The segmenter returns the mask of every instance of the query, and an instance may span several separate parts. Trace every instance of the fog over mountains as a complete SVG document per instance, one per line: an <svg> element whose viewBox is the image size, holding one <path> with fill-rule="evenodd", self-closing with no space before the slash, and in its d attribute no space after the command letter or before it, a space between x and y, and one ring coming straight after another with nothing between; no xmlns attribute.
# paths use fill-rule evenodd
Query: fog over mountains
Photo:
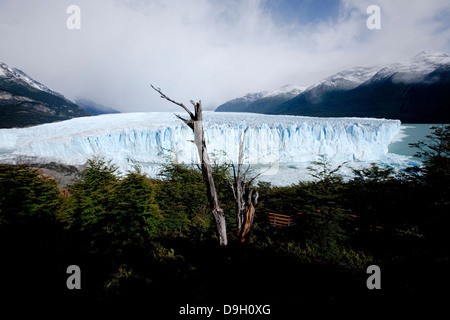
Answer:
<svg viewBox="0 0 450 320"><path fill-rule="evenodd" d="M22 127L69 119L77 117L90 115L77 105L67 99L62 95L50 89L44 85L33 79L21 70L9 67L6 63L0 62L0 128Z"/></svg>
<svg viewBox="0 0 450 320"><path fill-rule="evenodd" d="M287 85L275 90L249 94L229 101L219 106L215 111L228 112L247 112L269 114L310 116L315 117L363 117L397 119L405 123L441 123L450 122L450 56L446 53L423 51L409 60L384 66L355 67L329 76L308 87L303 85ZM81 97L73 102L30 77L23 71L13 68L4 63L0 63L0 128L23 127L69 119L84 116L118 112L118 111Z"/></svg>
<svg viewBox="0 0 450 320"><path fill-rule="evenodd" d="M219 106L215 111L228 112L247 112L324 117L371 117L397 119L407 123L441 123L450 121L450 56L445 53L423 51L407 61L384 66L362 67L356 67L336 73L302 90L300 86L289 86L293 89L271 94L263 93L249 94L241 98L234 99Z"/></svg>
<svg viewBox="0 0 450 320"><path fill-rule="evenodd" d="M381 67L355 67L329 76L309 87L293 85L284 86L276 90L249 94L230 101L219 107L216 111L235 111L231 113L205 112L204 123L206 139L210 150L217 157L228 157L225 162L236 158L241 130L248 128L246 145L250 146L245 158L258 168L276 162L283 170L265 177L277 184L288 184L296 181L307 173L307 165L323 156L333 163L349 162L354 165L373 162L386 163L393 167L401 168L407 160L388 153L388 145L395 140L400 128L400 121L383 120L372 118L398 119L404 122L449 122L450 80L450 55L425 51L404 62ZM95 116L91 115L116 111L86 99L78 99L76 104L31 78L21 71L1 63L0 68L0 113L3 128L22 127L45 124L29 128L0 129L0 159L2 163L30 163L37 164L54 163L64 165L83 166L90 157L101 156L113 161L123 171L131 170L136 165L142 167L144 172L154 176L164 158L160 155L167 150L175 150L180 161L190 163L196 161L197 152L192 142L192 132L171 113L135 113ZM273 115L257 115L253 113L265 113Z"/></svg>
<svg viewBox="0 0 450 320"><path fill-rule="evenodd" d="M85 116L109 113L117 113L118 111L96 103L86 99L77 99L76 103L67 99L61 94L50 89L41 83L33 79L24 72L18 69L10 67L6 63L0 62L0 128L23 127L47 123Z"/></svg>

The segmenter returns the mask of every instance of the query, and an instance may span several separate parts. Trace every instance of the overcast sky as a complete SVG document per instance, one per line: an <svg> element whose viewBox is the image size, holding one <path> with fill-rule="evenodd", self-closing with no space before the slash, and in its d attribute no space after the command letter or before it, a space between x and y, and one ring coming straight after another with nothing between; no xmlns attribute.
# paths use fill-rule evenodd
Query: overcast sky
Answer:
<svg viewBox="0 0 450 320"><path fill-rule="evenodd" d="M179 108L160 98L150 87L150 83L159 87L173 99L189 104L189 100L201 100L207 109L212 109L229 100L247 93L275 89L286 84L310 85L324 77L353 66L367 66L403 61L425 49L450 53L450 2L446 0L340 0L272 1L182 0L178 1L150 0L0 0L0 60L23 71L50 88L63 94L69 99L86 98L125 112L142 111L173 111ZM366 26L367 6L377 4L381 10L381 30L369 30ZM68 6L74 4L80 7L81 29L69 30L66 25Z"/></svg>

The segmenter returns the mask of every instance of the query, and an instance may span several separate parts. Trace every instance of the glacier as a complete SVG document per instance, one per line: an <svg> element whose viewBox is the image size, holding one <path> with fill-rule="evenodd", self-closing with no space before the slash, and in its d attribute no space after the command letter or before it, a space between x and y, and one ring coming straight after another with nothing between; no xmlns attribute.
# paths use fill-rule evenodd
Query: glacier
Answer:
<svg viewBox="0 0 450 320"><path fill-rule="evenodd" d="M263 173L259 179L278 185L296 183L307 176L307 168L311 163L324 157L332 164L340 164L346 162L355 166L367 165L374 162L396 165L406 160L388 153L388 145L401 135L400 121L394 120L363 118L314 118L310 117L237 113L204 112L205 139L211 160L218 163L237 162L240 138L245 129L245 154L244 161L255 168L256 172ZM117 165L123 173L137 166L151 177L156 177L162 164L169 156L180 162L195 163L199 160L192 131L171 113L163 112L112 114L78 118L26 128L0 129L0 163L37 163L54 162L83 167L88 159L99 156Z"/></svg>

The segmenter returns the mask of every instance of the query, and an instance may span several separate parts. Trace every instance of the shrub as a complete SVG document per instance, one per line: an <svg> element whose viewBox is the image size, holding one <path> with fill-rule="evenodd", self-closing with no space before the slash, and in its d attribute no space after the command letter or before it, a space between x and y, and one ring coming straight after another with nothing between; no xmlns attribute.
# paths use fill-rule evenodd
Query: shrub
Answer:
<svg viewBox="0 0 450 320"><path fill-rule="evenodd" d="M41 175L37 170L24 165L16 166L0 165L0 225L9 222L29 222L39 220L52 220L56 218L61 204L61 198L56 181L48 177Z"/></svg>

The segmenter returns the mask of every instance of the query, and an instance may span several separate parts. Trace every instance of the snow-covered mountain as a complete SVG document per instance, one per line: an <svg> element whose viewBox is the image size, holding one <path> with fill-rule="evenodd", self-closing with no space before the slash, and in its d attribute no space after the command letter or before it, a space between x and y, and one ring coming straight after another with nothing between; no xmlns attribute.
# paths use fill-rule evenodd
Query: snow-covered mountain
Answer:
<svg viewBox="0 0 450 320"><path fill-rule="evenodd" d="M75 104L67 99L62 95L52 90L30 77L21 70L9 67L6 63L0 62L0 127L20 127L56 121L68 119L81 116L87 116L88 114Z"/></svg>
<svg viewBox="0 0 450 320"><path fill-rule="evenodd" d="M345 160L356 165L380 161L389 161L388 146L399 132L400 122L396 120L366 119L351 118L333 119L290 116L276 116L241 113L226 113L204 112L204 122L206 141L212 159L229 162L238 160L239 138L243 128L248 128L245 138L246 148L245 161L258 169L268 169L270 164L274 165L260 179L280 184L293 183L306 173L305 169L310 162L318 160L322 154L332 163L341 163ZM126 113L77 118L60 122L19 129L0 129L0 163L46 163L53 162L79 166L85 164L87 159L97 156L102 156L119 166L122 171L131 170L136 165L141 166L143 171L152 176L156 175L160 165L165 159L162 154L169 154L168 149L177 154L178 161L189 163L197 161L197 151L194 144L192 131L171 113Z"/></svg>
<svg viewBox="0 0 450 320"><path fill-rule="evenodd" d="M306 90L310 91L318 88L330 90L349 90L354 88L358 86L372 77L377 73L378 69L377 67L356 67L348 70L342 71L323 79L311 86L305 89Z"/></svg>
<svg viewBox="0 0 450 320"><path fill-rule="evenodd" d="M34 88L47 93L63 98L64 96L50 89L44 85L33 79L26 74L22 71L16 68L11 68L5 62L0 62L0 77L4 78L4 79L14 83L33 87Z"/></svg>
<svg viewBox="0 0 450 320"><path fill-rule="evenodd" d="M450 122L450 56L444 53L424 51L405 61L384 66L356 67L342 71L325 78L310 86L294 97L286 101L271 104L270 108L252 108L252 112L275 114L286 114L312 116L338 117L347 116L393 118L400 119L405 122ZM231 111L228 102L218 108L217 111ZM249 107L244 108L234 108L233 111L247 112Z"/></svg>
<svg viewBox="0 0 450 320"><path fill-rule="evenodd" d="M446 66L450 66L450 55L444 53L428 51L423 51L410 59L400 63L395 63L379 69L376 74L371 77L366 84L379 81L393 77L393 80L407 84L423 81L426 76L434 71Z"/></svg>
<svg viewBox="0 0 450 320"><path fill-rule="evenodd" d="M286 85L272 91L264 91L256 93L249 93L244 96L230 101L244 101L250 103L251 103L259 99L281 95L284 95L289 97L293 97L301 93L307 88L306 86Z"/></svg>
<svg viewBox="0 0 450 320"><path fill-rule="evenodd" d="M387 66L356 67L339 72L323 79L309 87L304 91L309 91L318 87L327 87L335 89L350 90L364 83L369 83L382 80L390 77L394 75L400 79L402 74L411 76L403 80L408 83L416 82L422 80L426 75L443 66L450 65L450 55L444 53L428 51L423 51L413 57L400 63L394 63Z"/></svg>
<svg viewBox="0 0 450 320"><path fill-rule="evenodd" d="M293 98L303 92L307 88L306 86L292 85L286 85L284 86L272 91L264 91L256 93L250 93L238 98L229 101L217 108L216 111L223 112L232 112L236 111L243 112L253 112L264 113L263 110L270 108L274 105L278 105Z"/></svg>
<svg viewBox="0 0 450 320"><path fill-rule="evenodd" d="M264 98L277 96L282 95L289 96L293 97L301 93L307 88L306 86L292 85L288 84L281 87L275 90L271 91L267 91L261 92L261 98Z"/></svg>

